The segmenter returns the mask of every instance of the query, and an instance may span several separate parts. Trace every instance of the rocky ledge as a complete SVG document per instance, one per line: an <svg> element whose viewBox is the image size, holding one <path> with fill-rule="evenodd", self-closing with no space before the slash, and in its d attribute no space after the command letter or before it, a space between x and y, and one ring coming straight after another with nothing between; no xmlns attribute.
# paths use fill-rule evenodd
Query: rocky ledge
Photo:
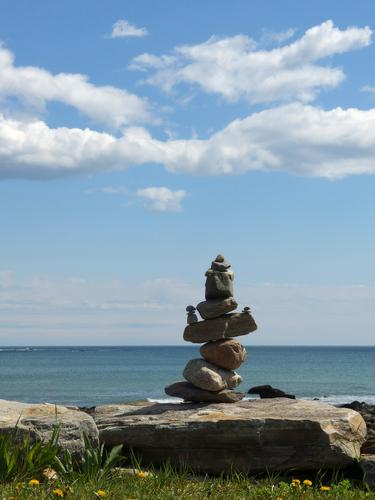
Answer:
<svg viewBox="0 0 375 500"><path fill-rule="evenodd" d="M62 406L47 403L37 404L31 404L4 400L0 400L0 433L6 433L11 431L17 427L19 435L29 434L33 440L44 441L49 440L55 427L59 428L59 443L64 450L69 450L75 458L79 459L83 455L84 449L84 443L83 436L85 433L94 447L98 446L99 442L99 435L97 427L92 417L84 412Z"/></svg>
<svg viewBox="0 0 375 500"><path fill-rule="evenodd" d="M110 446L123 444L141 455L145 464L152 463L156 466L169 459L173 464L184 463L197 472L219 474L233 469L247 473L271 471L302 470L318 470L324 468L340 469L360 457L360 449L366 435L366 425L360 414L350 409L338 408L318 402L276 398L225 404L221 403L209 404L184 403L176 404L148 404L143 406L121 405L97 407L93 416L98 427L101 441Z"/></svg>

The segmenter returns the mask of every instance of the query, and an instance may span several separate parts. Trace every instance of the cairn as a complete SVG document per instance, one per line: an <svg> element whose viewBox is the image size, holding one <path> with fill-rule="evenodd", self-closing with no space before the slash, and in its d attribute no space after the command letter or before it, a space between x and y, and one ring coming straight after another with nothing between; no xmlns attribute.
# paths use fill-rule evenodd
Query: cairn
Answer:
<svg viewBox="0 0 375 500"><path fill-rule="evenodd" d="M243 381L241 377L234 371L245 361L247 354L245 349L235 337L248 334L256 330L257 326L250 312L250 307L245 307L241 313L232 313L239 306L233 297L233 287L234 273L230 270L231 266L222 255L218 255L206 273L205 296L206 300L195 306L187 305L187 324L183 336L184 340L194 343L203 344L200 349L201 358L192 359L187 364L183 372L184 381L176 382L166 387L165 391L168 395L181 398L185 401L198 402L231 403L241 400L245 394L233 390ZM196 309L203 319L199 322Z"/></svg>

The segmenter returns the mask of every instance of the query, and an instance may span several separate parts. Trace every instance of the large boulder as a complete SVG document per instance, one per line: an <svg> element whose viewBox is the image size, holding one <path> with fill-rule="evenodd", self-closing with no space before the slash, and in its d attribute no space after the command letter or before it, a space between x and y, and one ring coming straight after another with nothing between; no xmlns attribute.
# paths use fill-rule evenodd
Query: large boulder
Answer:
<svg viewBox="0 0 375 500"><path fill-rule="evenodd" d="M195 386L206 391L219 391L225 389L233 389L239 385L242 381L242 379L238 374L233 371L219 368L203 359L198 358L189 361L186 366L183 372L183 375L186 380Z"/></svg>
<svg viewBox="0 0 375 500"><path fill-rule="evenodd" d="M247 355L246 350L236 339L225 339L217 341L209 342L200 347L200 354L209 362L222 368L229 370L234 370L240 367L242 363L246 360Z"/></svg>
<svg viewBox="0 0 375 500"><path fill-rule="evenodd" d="M140 407L125 405L113 408L97 407L94 416L99 429L101 442L111 446L123 444L141 455L144 464L158 465L168 460L175 464L182 463L197 472L216 474L233 470L252 473L291 470L319 470L323 468L339 469L346 466L359 457L361 445L366 436L366 426L360 414L350 409L340 409L320 402L296 400L282 398L240 402L231 404L197 404L191 403L169 404L155 404L151 406Z"/></svg>
<svg viewBox="0 0 375 500"><path fill-rule="evenodd" d="M362 455L359 464L361 469L363 473L363 480L370 488L375 489L375 454L369 455L371 454Z"/></svg>
<svg viewBox="0 0 375 500"><path fill-rule="evenodd" d="M12 401L0 400L0 433L8 433L17 427L19 435L28 433L33 440L48 441L52 435L54 428L58 426L59 432L59 443L63 450L69 450L75 458L79 459L83 455L84 449L84 441L83 436L85 433L94 447L98 446L99 440L99 433L93 418L85 412L69 409L63 406L45 403L41 404L31 404Z"/></svg>
<svg viewBox="0 0 375 500"><path fill-rule="evenodd" d="M245 335L255 331L257 328L255 321L250 313L246 312L244 313L237 313L227 314L218 318L207 320L199 321L186 327L184 331L183 337L185 341L189 341L193 343L201 343L239 336Z"/></svg>
<svg viewBox="0 0 375 500"><path fill-rule="evenodd" d="M224 403L233 403L242 400L245 394L231 390L225 389L217 392L213 392L201 389L188 382L181 381L168 385L165 389L166 394L173 397L177 397L183 399L184 401L197 402Z"/></svg>
<svg viewBox="0 0 375 500"><path fill-rule="evenodd" d="M234 297L230 297L225 299L207 300L199 303L196 308L203 319L213 319L235 310L238 306L237 302L232 298Z"/></svg>

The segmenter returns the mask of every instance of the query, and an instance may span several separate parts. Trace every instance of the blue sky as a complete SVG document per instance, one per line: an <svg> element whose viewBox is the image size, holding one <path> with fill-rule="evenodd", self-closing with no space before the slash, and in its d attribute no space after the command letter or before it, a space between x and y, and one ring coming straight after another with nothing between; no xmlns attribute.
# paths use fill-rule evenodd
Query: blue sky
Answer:
<svg viewBox="0 0 375 500"><path fill-rule="evenodd" d="M249 344L347 344L374 345L375 272L374 268L375 154L375 94L374 51L375 7L372 1L350 2L244 1L112 1L3 1L0 24L0 345L78 344L181 344L186 305L204 298L204 272L219 251L232 262L235 273L235 294L240 306L251 305L260 330L247 339Z"/></svg>

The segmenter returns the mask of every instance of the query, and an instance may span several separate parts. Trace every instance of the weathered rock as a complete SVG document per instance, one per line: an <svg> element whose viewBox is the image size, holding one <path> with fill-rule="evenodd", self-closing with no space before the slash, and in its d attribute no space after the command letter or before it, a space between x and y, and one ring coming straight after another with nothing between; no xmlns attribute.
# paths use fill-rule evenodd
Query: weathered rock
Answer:
<svg viewBox="0 0 375 500"><path fill-rule="evenodd" d="M375 405L364 402L354 401L353 402L341 405L338 405L338 407L349 408L359 412L365 420L367 427L367 438L365 442L362 446L361 451L364 454L375 454Z"/></svg>
<svg viewBox="0 0 375 500"><path fill-rule="evenodd" d="M232 403L237 402L243 399L244 395L245 394L226 389L216 392L207 391L196 387L190 383L181 381L182 382L176 382L166 387L165 391L167 395L180 398L186 401L197 402L224 403Z"/></svg>
<svg viewBox="0 0 375 500"><path fill-rule="evenodd" d="M184 340L196 343L203 343L228 338L245 335L255 331L257 326L251 314L247 313L232 313L210 320L198 321L198 322L188 326L185 328L183 336Z"/></svg>
<svg viewBox="0 0 375 500"><path fill-rule="evenodd" d="M16 427L21 435L28 433L35 440L48 441L53 433L54 427L58 426L59 430L59 443L63 450L69 450L75 458L83 457L84 447L83 433L87 435L90 441L93 446L98 446L98 430L92 417L86 413L81 411L72 410L65 407L52 404L35 404L23 403L12 401L0 400L0 433L8 432Z"/></svg>
<svg viewBox="0 0 375 500"><path fill-rule="evenodd" d="M203 359L198 358L189 361L186 366L183 372L183 375L185 379L196 387L204 390L216 392L225 389L232 389L238 386L242 382L242 378L238 374L233 371L219 368Z"/></svg>
<svg viewBox="0 0 375 500"><path fill-rule="evenodd" d="M226 299L222 299L210 300L201 302L197 305L197 309L199 313L203 319L213 319L219 317L236 309L238 306L237 302L231 297Z"/></svg>
<svg viewBox="0 0 375 500"><path fill-rule="evenodd" d="M228 370L234 370L240 367L240 366L245 360L247 356L246 349L237 340L230 338L232 339L225 339L204 344L200 349L200 354L209 362L215 365Z"/></svg>
<svg viewBox="0 0 375 500"><path fill-rule="evenodd" d="M198 317L195 312L196 310L196 308L190 305L186 307L187 315L187 323L190 324L196 323L198 321Z"/></svg>
<svg viewBox="0 0 375 500"><path fill-rule="evenodd" d="M212 261L211 265L211 269L214 270L224 272L228 270L231 266L231 265L229 262L225 261L225 259L223 255L219 254L214 261Z"/></svg>
<svg viewBox="0 0 375 500"><path fill-rule="evenodd" d="M361 415L351 409L340 409L320 402L293 400L283 398L239 402L232 404L156 404L144 407L127 406L117 407L113 411L97 406L94 417L99 429L101 441L108 445L123 444L141 455L143 464L150 463L157 466L168 460L175 464L181 462L197 472L218 474L235 470L247 473L293 470L317 470L325 468L339 469L346 466L359 456L361 444L365 438L366 427Z"/></svg>
<svg viewBox="0 0 375 500"><path fill-rule="evenodd" d="M205 295L206 300L225 298L232 297L233 295L233 274L228 272L224 272L216 271L210 269L206 272Z"/></svg>
<svg viewBox="0 0 375 500"><path fill-rule="evenodd" d="M368 486L372 488L375 487L375 454L370 455L370 454L361 455L360 461L359 464L361 469L363 473L363 480Z"/></svg>
<svg viewBox="0 0 375 500"><path fill-rule="evenodd" d="M270 385L262 385L260 386L255 386L249 389L248 393L251 394L257 394L259 395L261 399L270 398L277 398L282 397L292 399L296 399L295 395L288 394L281 390L276 388L274 388Z"/></svg>

